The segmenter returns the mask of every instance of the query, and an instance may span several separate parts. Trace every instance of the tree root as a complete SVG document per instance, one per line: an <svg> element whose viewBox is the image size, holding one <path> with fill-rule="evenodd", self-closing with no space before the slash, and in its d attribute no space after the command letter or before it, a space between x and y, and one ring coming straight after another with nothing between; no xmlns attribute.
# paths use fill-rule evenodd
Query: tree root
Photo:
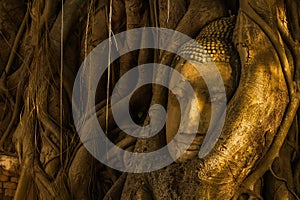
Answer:
<svg viewBox="0 0 300 200"><path fill-rule="evenodd" d="M0 143L0 148L2 151L4 147L4 143L7 138L11 132L13 128L14 124L15 126L16 121L18 118L19 113L21 108L20 104L21 102L22 95L21 93L23 89L23 86L21 82L18 86L16 94L16 102L14 106L13 113L10 122L1 138Z"/></svg>
<svg viewBox="0 0 300 200"><path fill-rule="evenodd" d="M124 172L114 184L109 191L108 191L103 199L104 200L110 200L121 199L122 189L123 191L123 186L126 180L127 174L125 173Z"/></svg>
<svg viewBox="0 0 300 200"><path fill-rule="evenodd" d="M5 70L1 76L1 79L5 79L5 78L9 73L13 63L15 56L17 52L17 49L19 45L20 40L22 39L22 36L26 26L26 24L28 20L29 15L29 11L27 9L27 11L22 22L17 34L12 48L11 51L7 64Z"/></svg>
<svg viewBox="0 0 300 200"><path fill-rule="evenodd" d="M278 180L284 182L284 184L285 184L288 191L293 195L295 199L300 200L300 199L297 195L290 187L287 180L283 178L282 178L277 175L276 174L272 168L272 165L269 170L270 170L271 174Z"/></svg>
<svg viewBox="0 0 300 200"><path fill-rule="evenodd" d="M289 129L296 115L297 111L299 107L300 94L299 90L294 83L292 77L289 67L289 65L282 46L277 41L274 33L269 27L255 12L248 4L243 1L240 1L241 7L242 9L247 15L249 17L260 26L260 27L266 34L274 46L280 59L282 68L289 91L290 98L290 102L286 110L286 112L281 124L278 132L270 148L267 153L261 161L256 169L252 174L247 177L243 183L244 186L248 188L252 188L258 179L263 176L264 173L269 170L275 158L279 157L279 152L282 146L287 135ZM299 68L299 66L296 66L296 72ZM300 79L294 79L298 81Z"/></svg>

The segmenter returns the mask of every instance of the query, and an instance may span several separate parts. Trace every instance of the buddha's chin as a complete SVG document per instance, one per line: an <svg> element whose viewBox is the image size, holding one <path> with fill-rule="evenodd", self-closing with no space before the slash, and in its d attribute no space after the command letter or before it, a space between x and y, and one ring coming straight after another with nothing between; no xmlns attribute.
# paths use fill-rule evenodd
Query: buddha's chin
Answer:
<svg viewBox="0 0 300 200"><path fill-rule="evenodd" d="M197 157L199 152L197 151L187 151L174 162L178 163L182 163Z"/></svg>

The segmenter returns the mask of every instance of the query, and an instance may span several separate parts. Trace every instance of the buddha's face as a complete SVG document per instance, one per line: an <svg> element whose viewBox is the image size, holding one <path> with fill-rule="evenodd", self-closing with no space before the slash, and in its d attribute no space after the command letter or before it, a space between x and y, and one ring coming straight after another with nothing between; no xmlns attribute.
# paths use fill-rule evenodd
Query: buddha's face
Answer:
<svg viewBox="0 0 300 200"><path fill-rule="evenodd" d="M182 162L195 157L198 155L200 148L210 123L218 123L218 115L223 114L224 109L223 104L219 101L224 101L224 95L220 95L220 98L211 99L206 83L197 70L195 66L202 71L213 67L217 67L223 80L227 98L230 98L234 91L237 84L236 73L232 68L229 63L223 62L218 62L214 63L210 62L204 64L195 62L192 63L181 59L175 67L189 82L193 88L195 93L195 98L190 96L186 97L185 102L186 107L184 109L184 113L181 112L179 101L173 93L169 93L167 113L166 132L167 144L174 138L176 134L180 134L181 141L175 141L175 147L169 149L171 156L175 158L175 155L179 152L177 151L180 147L180 144L185 144L186 140L185 138L191 137L191 134L178 131L180 123L187 123L183 125L187 128L198 123L198 130L193 142L188 149L176 162ZM170 85L175 85L176 89L174 93L180 93L180 95L184 97L185 92L178 81L171 77ZM181 116L184 114L188 115L188 120L181 122ZM213 80L219 77L214 74L210 74L209 78ZM215 94L221 88L211 88ZM212 109L211 102L215 101L214 111L212 112L211 107ZM194 121L199 113L200 111L200 120ZM212 113L217 116L212 116ZM195 109L196 106L199 109ZM215 121L211 121L212 118Z"/></svg>

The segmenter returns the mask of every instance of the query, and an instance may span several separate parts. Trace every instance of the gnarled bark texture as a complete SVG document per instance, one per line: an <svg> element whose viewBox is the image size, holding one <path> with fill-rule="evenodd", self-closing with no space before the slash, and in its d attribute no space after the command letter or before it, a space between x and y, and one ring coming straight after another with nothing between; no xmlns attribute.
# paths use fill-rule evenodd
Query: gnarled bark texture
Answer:
<svg viewBox="0 0 300 200"><path fill-rule="evenodd" d="M156 1L126 0L67 0L63 1L53 0L0 0L0 149L5 153L13 154L19 158L13 164L19 171L20 178L14 199L153 199L240 199L262 198L269 199L299 199L300 190L299 120L295 116L299 105L300 71L300 47L299 43L300 17L300 2L291 0L242 0L238 2L234 0L160 0ZM196 154L177 161L164 168L150 173L128 174L117 171L98 162L85 148L77 135L72 116L72 93L75 77L85 57L99 44L109 38L113 41L114 35L123 31L143 27L161 27L175 30L194 38L204 33L202 29L214 21L234 14L236 19L234 31L229 42L236 55L230 55L235 61L230 66L219 64L223 78L227 85L228 102L224 128L216 145L206 157L199 159ZM205 116L209 119L210 101L207 91L202 93L205 87L201 75L195 74L190 65L181 59L179 64L170 52L150 49L141 49L122 56L112 64L110 69L100 80L95 98L97 119L112 142L125 150L139 152L149 152L160 148L172 139L180 121L178 119L178 106L171 93L169 100L167 89L154 84L140 88L132 97L129 105L133 120L141 126L160 120L161 116L152 116L151 122L147 112L150 105L160 104L166 107L169 115L168 128L161 130L159 134L147 140L130 137L117 127L111 112L110 95L117 81L129 70L138 65L153 62L168 65L178 70L190 80L195 88L202 88L198 92L198 98L207 104ZM139 70L139 79L150 76L168 83L173 78L163 69L149 75ZM129 45L135 38L128 36L122 45ZM205 120L202 124L204 131L209 122ZM120 92L126 92L126 85L122 85ZM78 105L73 105L75 113Z"/></svg>

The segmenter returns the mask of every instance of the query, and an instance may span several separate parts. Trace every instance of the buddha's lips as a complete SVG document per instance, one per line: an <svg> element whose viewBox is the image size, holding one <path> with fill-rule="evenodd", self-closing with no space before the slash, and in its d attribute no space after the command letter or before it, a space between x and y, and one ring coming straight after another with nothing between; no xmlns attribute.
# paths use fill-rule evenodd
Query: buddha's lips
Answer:
<svg viewBox="0 0 300 200"><path fill-rule="evenodd" d="M206 133L197 133L195 137L194 134L186 133L177 133L180 134L179 137L180 138L173 138L174 141L176 145L175 144L175 149L176 147L180 148L180 145L186 146L187 145L189 145L189 146L187 150L188 151L199 151L201 145L203 141L204 137ZM191 137L193 137L194 138L191 144L184 142L189 139L190 141Z"/></svg>

